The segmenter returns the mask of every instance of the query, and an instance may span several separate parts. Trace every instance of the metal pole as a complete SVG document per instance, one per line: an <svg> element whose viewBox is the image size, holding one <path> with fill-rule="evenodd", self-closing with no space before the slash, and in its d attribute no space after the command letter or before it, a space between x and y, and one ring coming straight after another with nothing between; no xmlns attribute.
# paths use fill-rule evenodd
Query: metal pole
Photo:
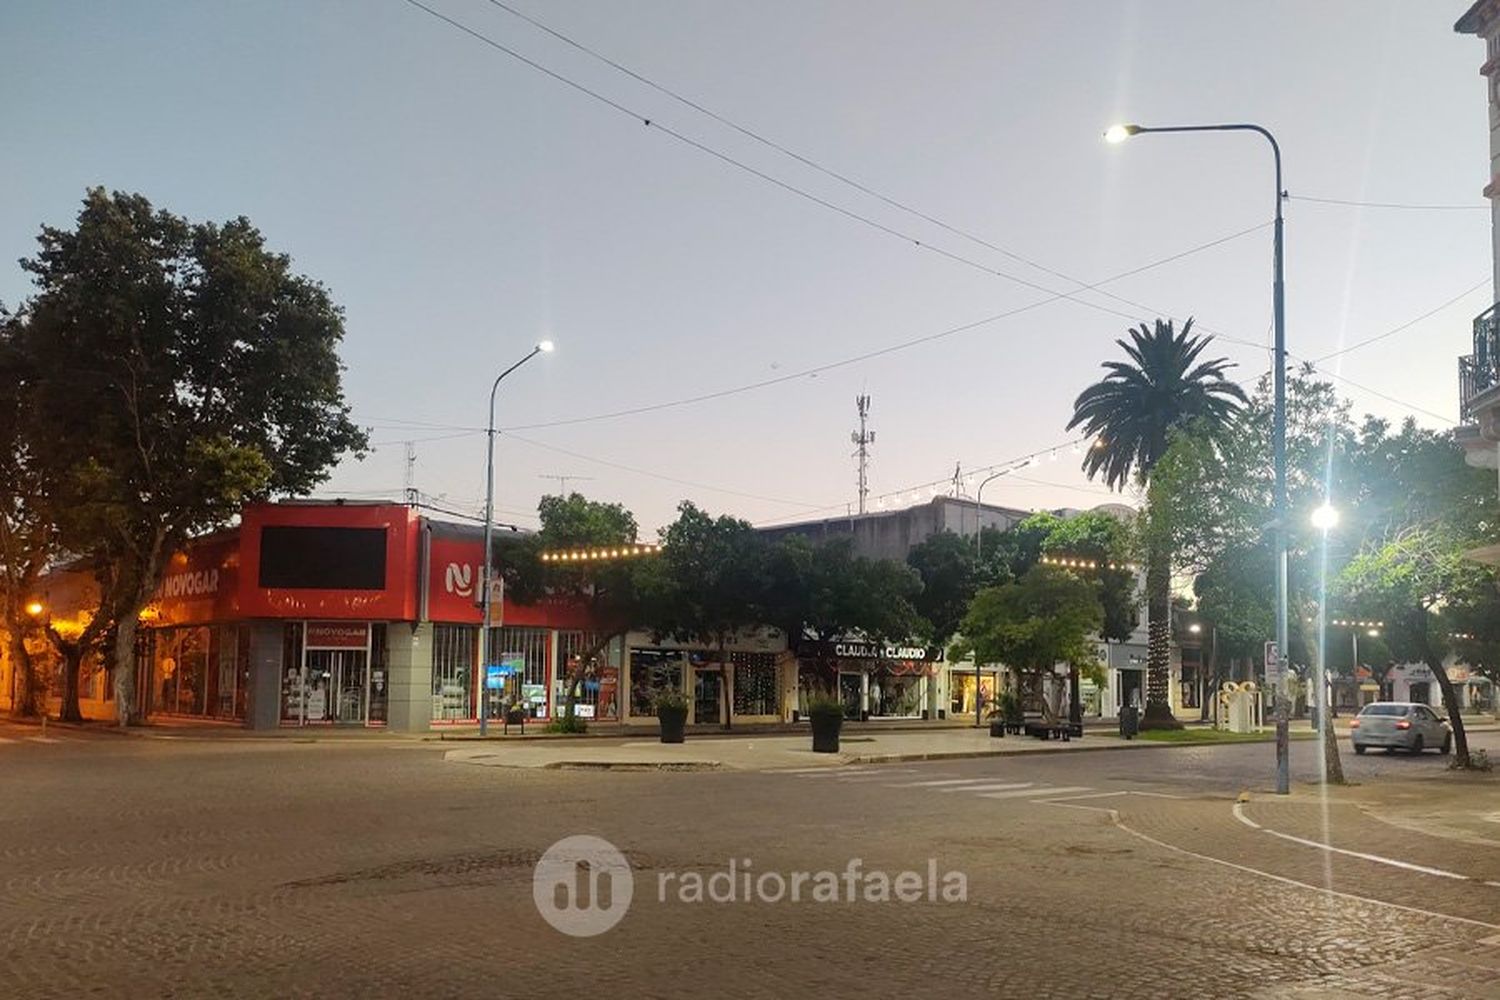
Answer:
<svg viewBox="0 0 1500 1000"><path fill-rule="evenodd" d="M1273 309L1274 327L1273 383L1274 389L1273 442L1275 484L1273 502L1274 569L1276 598L1275 627L1277 648L1282 665L1288 661L1287 499L1286 476L1286 354L1284 288L1284 223L1282 207L1283 194L1281 152L1273 135L1263 127L1248 122L1207 125L1152 127L1130 125L1113 128L1107 136L1113 142L1132 135L1154 132L1250 131L1260 135L1270 144L1274 156L1275 181ZM1288 705L1279 686L1273 693L1276 731L1276 790L1278 794L1289 794L1289 766Z"/></svg>
<svg viewBox="0 0 1500 1000"><path fill-rule="evenodd" d="M486 492L483 538L482 587L481 601L482 621L479 701L479 731L481 736L487 735L489 710L488 669L492 656L491 626L492 618L492 554L491 549L493 526L495 410L497 391L502 380L539 353L551 347L539 344L520 360L506 369L494 380L490 394L487 429Z"/></svg>

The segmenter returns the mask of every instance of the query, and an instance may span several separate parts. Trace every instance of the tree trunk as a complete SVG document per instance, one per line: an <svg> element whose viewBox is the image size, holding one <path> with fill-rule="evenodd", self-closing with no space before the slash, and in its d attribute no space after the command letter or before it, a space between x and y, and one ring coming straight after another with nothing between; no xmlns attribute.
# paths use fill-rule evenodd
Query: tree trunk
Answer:
<svg viewBox="0 0 1500 1000"><path fill-rule="evenodd" d="M1320 721L1321 727L1326 779L1328 783L1342 785L1346 783L1342 767L1334 723L1330 713L1325 711L1324 716Z"/></svg>
<svg viewBox="0 0 1500 1000"><path fill-rule="evenodd" d="M117 724L122 728L139 723L141 718L135 703L136 683L136 640L138 632L138 618L134 614L120 621L115 629L112 644L108 654L114 661L114 692Z"/></svg>
<svg viewBox="0 0 1500 1000"><path fill-rule="evenodd" d="M59 722L83 722L79 701L80 686L79 681L82 667L83 653L81 645L76 643L68 643L60 648L62 657Z"/></svg>
<svg viewBox="0 0 1500 1000"><path fill-rule="evenodd" d="M1466 769L1471 766L1471 762L1461 710L1456 691L1443 666L1441 659L1429 654L1425 661L1441 690L1453 733L1454 755L1453 767Z"/></svg>
<svg viewBox="0 0 1500 1000"><path fill-rule="evenodd" d="M732 681L732 667L728 661L727 650L727 636L722 634L719 638L719 659L721 675L721 699L723 710L722 728L726 731L732 730L732 705L730 688Z"/></svg>
<svg viewBox="0 0 1500 1000"><path fill-rule="evenodd" d="M24 634L12 621L7 631L10 656L13 667L13 689L12 712L21 717L33 717L39 712L38 681L35 671L35 665L29 651L26 647Z"/></svg>
<svg viewBox="0 0 1500 1000"><path fill-rule="evenodd" d="M1170 669L1170 552L1164 551L1157 543L1148 554L1147 578L1148 632L1146 701L1141 729L1181 729L1181 723L1173 716L1169 701Z"/></svg>
<svg viewBox="0 0 1500 1000"><path fill-rule="evenodd" d="M1078 667L1070 664L1069 675L1069 724L1081 726L1082 722L1080 695L1080 675Z"/></svg>

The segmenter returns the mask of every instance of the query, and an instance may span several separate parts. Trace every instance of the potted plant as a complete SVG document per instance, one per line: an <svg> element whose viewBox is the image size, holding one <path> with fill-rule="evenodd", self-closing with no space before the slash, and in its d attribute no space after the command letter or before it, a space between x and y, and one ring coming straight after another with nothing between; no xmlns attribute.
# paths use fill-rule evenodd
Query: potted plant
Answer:
<svg viewBox="0 0 1500 1000"><path fill-rule="evenodd" d="M809 718L813 737L812 750L816 753L837 753L839 749L839 738L844 715L844 706L840 699L829 693L820 691L812 693L807 700L805 708Z"/></svg>
<svg viewBox="0 0 1500 1000"><path fill-rule="evenodd" d="M1000 691L996 698L995 712L1000 718L1000 725L1018 728L1024 720L1024 715L1019 698L1014 690L1007 688Z"/></svg>
<svg viewBox="0 0 1500 1000"><path fill-rule="evenodd" d="M672 688L660 692L655 699L656 712L660 725L660 742L665 743L684 743L684 733L688 710L688 705L685 695L679 690Z"/></svg>

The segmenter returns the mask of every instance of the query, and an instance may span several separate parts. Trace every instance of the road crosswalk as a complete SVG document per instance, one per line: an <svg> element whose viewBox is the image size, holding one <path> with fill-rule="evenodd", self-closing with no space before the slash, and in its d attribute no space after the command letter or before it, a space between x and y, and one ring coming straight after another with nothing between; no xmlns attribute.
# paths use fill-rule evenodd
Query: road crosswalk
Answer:
<svg viewBox="0 0 1500 1000"><path fill-rule="evenodd" d="M1045 800L1084 795L1095 790L1089 786L1057 785L1041 782L1007 781L995 775L973 778L964 778L912 768L877 766L831 767L782 769L771 772L794 780L830 784L878 784L885 787L949 794L965 794L980 798L1000 800L1030 799Z"/></svg>

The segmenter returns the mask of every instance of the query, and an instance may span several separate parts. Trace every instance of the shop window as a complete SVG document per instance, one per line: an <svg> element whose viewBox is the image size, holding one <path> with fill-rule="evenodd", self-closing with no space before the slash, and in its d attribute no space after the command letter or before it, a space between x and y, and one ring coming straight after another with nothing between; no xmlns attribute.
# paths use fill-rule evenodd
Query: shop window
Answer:
<svg viewBox="0 0 1500 1000"><path fill-rule="evenodd" d="M366 721L370 724L382 724L387 721L388 687L387 625L382 622L372 624L370 638L369 691Z"/></svg>
<svg viewBox="0 0 1500 1000"><path fill-rule="evenodd" d="M150 707L153 712L164 714L205 716L209 712L209 669L211 645L211 629L204 627L157 629L153 652L154 658Z"/></svg>
<svg viewBox="0 0 1500 1000"><path fill-rule="evenodd" d="M468 720L478 718L473 708L474 672L480 630L478 626L438 624L433 626L433 672L432 677L433 721Z"/></svg>
<svg viewBox="0 0 1500 1000"><path fill-rule="evenodd" d="M506 705L522 706L529 717L547 717L547 695L550 678L550 631L542 628L491 628L491 662L513 667L516 672L508 676L503 691L492 691L487 701L490 719L502 719Z"/></svg>
<svg viewBox="0 0 1500 1000"><path fill-rule="evenodd" d="M775 655L768 653L731 653L730 658L734 672L733 692L734 714L744 716L780 716L780 707Z"/></svg>
<svg viewBox="0 0 1500 1000"><path fill-rule="evenodd" d="M575 668L581 669L582 677L574 712L580 718L602 720L614 720L618 718L619 704L619 668L610 656L612 644L592 655L586 663L578 661L598 644L600 637L592 633L575 631L559 633L559 672L555 702L560 715L566 698L569 679Z"/></svg>
<svg viewBox="0 0 1500 1000"><path fill-rule="evenodd" d="M925 691L924 677L919 674L899 674L879 673L871 676L868 693L870 714L874 716L895 717L914 717L921 715Z"/></svg>
<svg viewBox="0 0 1500 1000"><path fill-rule="evenodd" d="M683 691L686 656L682 652L653 650L632 650L630 656L630 698L631 716L650 717L655 715L655 700L659 693L669 690Z"/></svg>
<svg viewBox="0 0 1500 1000"><path fill-rule="evenodd" d="M1181 704L1183 708L1200 708L1200 666L1184 664L1181 669L1181 680L1180 684Z"/></svg>
<svg viewBox="0 0 1500 1000"><path fill-rule="evenodd" d="M283 628L282 686L282 722L303 722L306 708L306 692L302 682L303 646L303 628L301 622L287 622Z"/></svg>

